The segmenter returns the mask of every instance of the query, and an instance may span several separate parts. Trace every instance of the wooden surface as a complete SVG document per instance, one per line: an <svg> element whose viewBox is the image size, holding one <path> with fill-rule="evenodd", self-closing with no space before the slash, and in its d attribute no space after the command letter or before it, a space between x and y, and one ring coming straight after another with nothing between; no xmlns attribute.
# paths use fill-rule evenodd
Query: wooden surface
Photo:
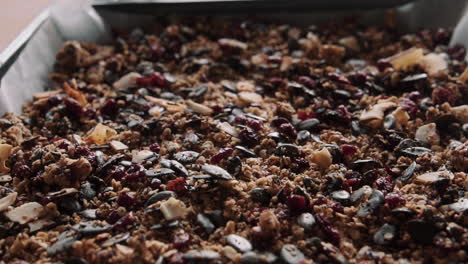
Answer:
<svg viewBox="0 0 468 264"><path fill-rule="evenodd" d="M54 0L1 0L2 8L0 8L0 52L6 48L10 42L14 40L19 33L43 10Z"/></svg>

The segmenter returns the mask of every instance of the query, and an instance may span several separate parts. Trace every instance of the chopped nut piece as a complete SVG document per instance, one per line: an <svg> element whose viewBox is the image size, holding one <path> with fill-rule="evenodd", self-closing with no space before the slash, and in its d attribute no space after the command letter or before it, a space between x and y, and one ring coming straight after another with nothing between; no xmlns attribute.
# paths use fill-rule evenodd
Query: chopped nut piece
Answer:
<svg viewBox="0 0 468 264"><path fill-rule="evenodd" d="M355 52L359 52L360 50L360 46L358 40L353 36L348 36L350 37L346 37L339 40L339 43L349 49Z"/></svg>
<svg viewBox="0 0 468 264"><path fill-rule="evenodd" d="M415 139L416 139L424 143L431 145L438 145L440 141L440 138L437 132L437 128L435 123L431 123L422 126L418 128L415 135Z"/></svg>
<svg viewBox="0 0 468 264"><path fill-rule="evenodd" d="M319 151L314 152L313 155L313 160L319 167L323 169L327 169L332 163L332 157L330 153L327 148L324 147Z"/></svg>
<svg viewBox="0 0 468 264"><path fill-rule="evenodd" d="M17 193L18 192L13 192L4 197L0 199L0 212L5 210L16 201Z"/></svg>
<svg viewBox="0 0 468 264"><path fill-rule="evenodd" d="M456 107L452 107L450 111L460 122L464 123L468 123L468 104L464 104L466 105L461 105Z"/></svg>
<svg viewBox="0 0 468 264"><path fill-rule="evenodd" d="M88 103L87 102L85 95L81 92L73 88L66 82L63 84L64 88L64 89L68 96L72 97L74 99L78 102L80 103L80 105L84 106Z"/></svg>
<svg viewBox="0 0 468 264"><path fill-rule="evenodd" d="M189 108L190 108L194 111L200 114L207 115L211 115L213 112L214 111L210 108L202 104L197 103L190 100L186 101L186 102Z"/></svg>
<svg viewBox="0 0 468 264"><path fill-rule="evenodd" d="M170 221L173 220L183 218L187 215L189 211L188 209L183 202L172 197L167 200L161 203L160 209L166 220Z"/></svg>
<svg viewBox="0 0 468 264"><path fill-rule="evenodd" d="M0 144L0 175L10 172L10 168L6 167L6 161L9 157L11 153L13 146L12 146L8 144Z"/></svg>
<svg viewBox="0 0 468 264"><path fill-rule="evenodd" d="M459 80L463 82L468 82L468 67L466 67L463 73L459 76Z"/></svg>
<svg viewBox="0 0 468 264"><path fill-rule="evenodd" d="M109 142L111 137L115 136L118 133L113 129L100 123L98 123L95 128L88 132L88 134L85 138L86 141L91 143L95 143L96 144L101 145L105 144Z"/></svg>
<svg viewBox="0 0 468 264"><path fill-rule="evenodd" d="M222 122L218 124L217 127L221 130L234 137L239 137L239 135L235 127L232 126L228 123L226 122Z"/></svg>
<svg viewBox="0 0 468 264"><path fill-rule="evenodd" d="M30 203L26 203L7 212L4 214L12 221L17 222L21 224L24 224L36 219L40 216L44 209L42 205L36 202L28 202Z"/></svg>
<svg viewBox="0 0 468 264"><path fill-rule="evenodd" d="M451 160L453 165L457 170L465 172L468 172L468 141L466 141L466 142L460 145L453 150L451 154Z"/></svg>
<svg viewBox="0 0 468 264"><path fill-rule="evenodd" d="M265 232L268 234L277 234L279 231L280 224L275 214L269 210L265 210L260 214L259 221L259 225L263 232Z"/></svg>
<svg viewBox="0 0 468 264"><path fill-rule="evenodd" d="M407 125L410 118L410 117L406 111L403 108L399 107L397 109L392 112L392 114L395 118L395 120L399 127Z"/></svg>
<svg viewBox="0 0 468 264"><path fill-rule="evenodd" d="M360 117L359 120L363 123L371 127L376 128L381 127L384 116L386 111L397 106L396 103L390 102L382 102L373 106L368 110L363 112Z"/></svg>

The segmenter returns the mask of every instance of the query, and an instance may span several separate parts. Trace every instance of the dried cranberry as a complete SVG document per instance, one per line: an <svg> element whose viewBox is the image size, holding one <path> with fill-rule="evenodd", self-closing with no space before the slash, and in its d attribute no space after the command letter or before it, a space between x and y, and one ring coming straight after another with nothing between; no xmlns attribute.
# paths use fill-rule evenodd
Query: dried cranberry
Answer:
<svg viewBox="0 0 468 264"><path fill-rule="evenodd" d="M399 105L406 111L411 115L413 116L418 112L418 108L417 104L413 101L405 98L401 100Z"/></svg>
<svg viewBox="0 0 468 264"><path fill-rule="evenodd" d="M67 150L71 145L69 141L65 140L62 141L56 146L60 149Z"/></svg>
<svg viewBox="0 0 468 264"><path fill-rule="evenodd" d="M455 44L457 45L452 46L447 49L447 52L452 59L459 60L461 61L464 60L466 54L466 50L465 47L459 44Z"/></svg>
<svg viewBox="0 0 468 264"><path fill-rule="evenodd" d="M126 181L131 181L138 180L145 177L144 169L143 167L137 164L135 164L125 171L125 174L123 179Z"/></svg>
<svg viewBox="0 0 468 264"><path fill-rule="evenodd" d="M334 212L340 213L344 213L344 209L342 205L340 203L336 202L332 204L331 208L332 208Z"/></svg>
<svg viewBox="0 0 468 264"><path fill-rule="evenodd" d="M317 84L317 82L309 77L305 76L301 76L298 78L298 82L303 85L307 87L313 89L311 88L316 88Z"/></svg>
<svg viewBox="0 0 468 264"><path fill-rule="evenodd" d="M309 163L305 158L299 157L294 157L292 160L295 165L296 163L297 167L292 169L294 169L294 172L299 173L310 167Z"/></svg>
<svg viewBox="0 0 468 264"><path fill-rule="evenodd" d="M66 109L68 114L73 117L78 118L83 114L84 110L80 103L74 99L70 98L65 98L64 102L65 104L65 109Z"/></svg>
<svg viewBox="0 0 468 264"><path fill-rule="evenodd" d="M307 210L307 203L305 197L300 195L290 195L286 200L286 204L288 207L291 213L295 215L299 214Z"/></svg>
<svg viewBox="0 0 468 264"><path fill-rule="evenodd" d="M444 45L448 43L450 39L450 35L448 31L442 28L439 28L433 35L433 39L436 44L442 44Z"/></svg>
<svg viewBox="0 0 468 264"><path fill-rule="evenodd" d="M272 78L270 78L269 82L275 87L281 87L284 83L284 79L276 77Z"/></svg>
<svg viewBox="0 0 468 264"><path fill-rule="evenodd" d="M354 156L354 155L357 151L357 148L355 146L347 144L343 144L341 147L341 150L344 155L349 157Z"/></svg>
<svg viewBox="0 0 468 264"><path fill-rule="evenodd" d="M160 149L160 145L158 143L154 143L150 145L149 144L149 149L154 152L157 153L159 153Z"/></svg>
<svg viewBox="0 0 468 264"><path fill-rule="evenodd" d="M113 226L114 228L122 231L124 230L128 230L127 226L132 225L134 222L135 218L133 212L129 212L128 214L122 217L117 221L115 223Z"/></svg>
<svg viewBox="0 0 468 264"><path fill-rule="evenodd" d="M303 120L312 119L310 118L315 118L316 116L317 115L313 112L298 111L297 114L298 119Z"/></svg>
<svg viewBox="0 0 468 264"><path fill-rule="evenodd" d="M240 130L239 135L239 136L242 142L246 144L248 146L253 146L257 145L259 141L259 137L257 133L255 131L248 127L244 127Z"/></svg>
<svg viewBox="0 0 468 264"><path fill-rule="evenodd" d="M290 123L289 122L286 118L282 117L279 117L272 120L272 125L276 127L278 127L282 124L286 123Z"/></svg>
<svg viewBox="0 0 468 264"><path fill-rule="evenodd" d="M135 204L136 200L135 196L132 194L128 192L120 192L116 200L118 204L127 208L128 208Z"/></svg>
<svg viewBox="0 0 468 264"><path fill-rule="evenodd" d="M121 217L116 210L114 210L110 212L106 219L106 220L109 224L113 224L117 222Z"/></svg>
<svg viewBox="0 0 468 264"><path fill-rule="evenodd" d="M234 121L238 124L240 124L245 125L247 121L247 117L244 116L246 115L239 115L235 117Z"/></svg>
<svg viewBox="0 0 468 264"><path fill-rule="evenodd" d="M218 114L222 113L224 109L223 107L218 105L213 105L215 106L211 106L212 111L213 109L214 114Z"/></svg>
<svg viewBox="0 0 468 264"><path fill-rule="evenodd" d="M385 197L385 202L391 209L403 206L404 205L406 201L401 195L397 193L391 192L392 193L388 193Z"/></svg>
<svg viewBox="0 0 468 264"><path fill-rule="evenodd" d="M125 169L123 166L119 165L113 165L108 171L109 176L114 179L119 181L123 179L123 178L126 174L125 173Z"/></svg>
<svg viewBox="0 0 468 264"><path fill-rule="evenodd" d="M276 63L278 64L282 62L282 57L278 56L269 56L268 58L268 62L271 63ZM274 79L273 77L272 79Z"/></svg>
<svg viewBox="0 0 468 264"><path fill-rule="evenodd" d="M189 234L182 230L175 232L172 236L172 243L174 247L179 249L182 248L187 247L190 243L190 241L191 239Z"/></svg>
<svg viewBox="0 0 468 264"><path fill-rule="evenodd" d="M340 235L337 229L330 223L328 219L326 219L324 215L320 214L316 214L315 217L317 221L320 225L325 234L326 234L335 245L339 243L340 239Z"/></svg>
<svg viewBox="0 0 468 264"><path fill-rule="evenodd" d="M247 126L256 131L259 131L263 129L263 125L262 125L261 121L252 119L248 118L250 119L247 119L246 124Z"/></svg>
<svg viewBox="0 0 468 264"><path fill-rule="evenodd" d="M454 105L455 101L455 98L452 91L448 89L439 87L433 90L432 97L433 101L438 104L443 104L441 103L447 102L451 104L452 105Z"/></svg>
<svg viewBox="0 0 468 264"><path fill-rule="evenodd" d="M349 191L354 190L355 190L360 187L361 183L361 179L357 178L351 178L343 181L342 185L342 189Z"/></svg>
<svg viewBox="0 0 468 264"><path fill-rule="evenodd" d="M163 56L165 53L165 48L159 45L155 44L156 45L151 45L151 55L153 60L159 60L164 57Z"/></svg>
<svg viewBox="0 0 468 264"><path fill-rule="evenodd" d="M285 124L281 124L279 128L279 131L282 135L292 139L294 139L297 137L297 133L296 129L291 125L293 124L287 123L283 123Z"/></svg>
<svg viewBox="0 0 468 264"><path fill-rule="evenodd" d="M376 180L375 183L378 189L384 192L391 192L393 189L393 185L392 181L389 177L385 176L383 177L381 177Z"/></svg>
<svg viewBox="0 0 468 264"><path fill-rule="evenodd" d="M379 59L377 63L377 68L378 66L379 71L383 72L386 68L392 67L392 66L388 60L384 59Z"/></svg>
<svg viewBox="0 0 468 264"><path fill-rule="evenodd" d="M367 73L360 71L359 72L355 72L349 75L349 78L353 84L358 85L364 85L367 80Z"/></svg>
<svg viewBox="0 0 468 264"><path fill-rule="evenodd" d="M57 95L53 95L53 96L48 97L47 102L50 107L53 107L59 105L63 100L61 96Z"/></svg>
<svg viewBox="0 0 468 264"><path fill-rule="evenodd" d="M186 194L188 190L186 181L185 180L183 177L179 177L175 179L168 181L167 186L166 184L166 189L175 192L178 196L182 196Z"/></svg>
<svg viewBox="0 0 468 264"><path fill-rule="evenodd" d="M343 75L339 74L335 72L330 72L332 73L328 73L327 77L328 76L331 80L342 83L347 84L351 84L351 82Z"/></svg>
<svg viewBox="0 0 468 264"><path fill-rule="evenodd" d="M91 151L89 148L81 146L79 146L75 148L75 155L77 155L79 157L83 157L87 159L90 163L94 164L96 161L96 156L95 152Z"/></svg>
<svg viewBox="0 0 468 264"><path fill-rule="evenodd" d="M11 176L16 177L18 177L22 179L28 179L32 176L32 172L30 167L23 162L17 162L13 165L13 169L11 171Z"/></svg>
<svg viewBox="0 0 468 264"><path fill-rule="evenodd" d="M210 161L212 164L216 164L220 162L222 160L226 159L233 154L233 149L231 148L223 148L218 151L218 153L211 157Z"/></svg>
<svg viewBox="0 0 468 264"><path fill-rule="evenodd" d="M91 119L96 117L97 114L95 109L91 108L86 108L84 111L83 116Z"/></svg>
<svg viewBox="0 0 468 264"><path fill-rule="evenodd" d="M118 112L118 108L119 108L115 100L113 99L109 99L101 106L100 110L101 114L112 117L113 116L115 116Z"/></svg>
<svg viewBox="0 0 468 264"><path fill-rule="evenodd" d="M163 75L161 73L157 72L153 72L151 76L147 77L141 77L136 80L137 84L137 85L146 87L150 86L154 86L163 87L166 85L166 82Z"/></svg>

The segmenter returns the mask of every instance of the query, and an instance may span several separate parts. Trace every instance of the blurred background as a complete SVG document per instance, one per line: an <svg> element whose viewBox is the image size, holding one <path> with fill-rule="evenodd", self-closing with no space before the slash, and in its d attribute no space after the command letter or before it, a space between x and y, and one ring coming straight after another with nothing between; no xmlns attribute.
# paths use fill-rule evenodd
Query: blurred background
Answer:
<svg viewBox="0 0 468 264"><path fill-rule="evenodd" d="M8 44L15 39L20 32L42 11L54 0L1 0L2 6L0 9L0 52L5 49Z"/></svg>

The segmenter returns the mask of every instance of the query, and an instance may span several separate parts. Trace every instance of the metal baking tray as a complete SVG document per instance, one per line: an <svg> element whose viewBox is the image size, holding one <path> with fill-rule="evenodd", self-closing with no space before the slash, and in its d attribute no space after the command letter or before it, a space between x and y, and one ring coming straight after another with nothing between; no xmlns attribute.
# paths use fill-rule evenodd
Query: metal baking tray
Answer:
<svg viewBox="0 0 468 264"><path fill-rule="evenodd" d="M355 14L362 16L362 22L376 25L381 22L385 8L395 7L399 20L399 28L404 31L415 32L422 28L454 27L454 33L451 43L458 43L468 46L468 0L450 0L450 5L444 0L352 0L223 0L93 0L56 0L54 4L37 17L0 55L0 115L7 111L20 113L22 104L30 100L32 94L49 89L48 74L52 71L56 53L65 41L72 40L101 43L108 43L112 40L111 28L124 29L146 25L154 21L154 16L169 15L187 15L199 14L216 16L221 15L266 17L288 23L309 24L338 19Z"/></svg>

